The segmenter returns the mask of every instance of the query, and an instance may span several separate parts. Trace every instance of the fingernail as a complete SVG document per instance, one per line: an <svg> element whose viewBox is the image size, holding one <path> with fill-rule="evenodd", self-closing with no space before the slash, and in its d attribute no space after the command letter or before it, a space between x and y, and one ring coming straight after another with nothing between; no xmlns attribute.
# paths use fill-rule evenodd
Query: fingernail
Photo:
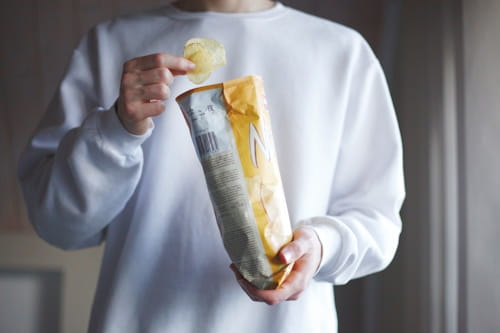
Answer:
<svg viewBox="0 0 500 333"><path fill-rule="evenodd" d="M188 61L187 65L187 69L190 70L194 69L196 66L195 64L189 61Z"/></svg>

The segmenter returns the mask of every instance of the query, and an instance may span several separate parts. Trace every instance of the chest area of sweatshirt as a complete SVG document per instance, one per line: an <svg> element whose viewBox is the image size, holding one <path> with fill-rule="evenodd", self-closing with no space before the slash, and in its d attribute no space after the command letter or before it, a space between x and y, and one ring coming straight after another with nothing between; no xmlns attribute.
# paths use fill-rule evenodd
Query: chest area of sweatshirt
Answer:
<svg viewBox="0 0 500 333"><path fill-rule="evenodd" d="M332 46L315 39L307 39L298 30L292 31L286 24L268 23L236 22L232 25L222 22L200 20L196 22L180 22L152 28L151 33L131 36L124 57L130 58L160 52L182 55L184 42L193 37L210 37L225 44L227 64L216 70L203 85L213 84L249 75L258 75L263 78L265 91L270 111L272 130L283 177L307 179L319 172L333 173L341 136L346 107L347 85L348 80L342 58ZM144 145L145 158L161 168L183 172L197 164L195 153L188 130L180 110L175 101L175 97L196 86L184 76L178 76L170 87L172 96L165 104L166 111L154 120L156 127L152 137ZM173 165L180 166L177 170Z"/></svg>

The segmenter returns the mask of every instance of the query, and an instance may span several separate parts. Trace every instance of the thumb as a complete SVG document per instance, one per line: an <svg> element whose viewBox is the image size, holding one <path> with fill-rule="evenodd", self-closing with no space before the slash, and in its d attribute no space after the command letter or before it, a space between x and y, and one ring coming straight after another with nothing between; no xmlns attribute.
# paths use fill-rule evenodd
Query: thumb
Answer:
<svg viewBox="0 0 500 333"><path fill-rule="evenodd" d="M300 258L307 253L310 244L307 237L303 237L300 233L296 233L295 237L293 241L286 245L280 250L279 255L280 258L283 263L288 264L294 262Z"/></svg>

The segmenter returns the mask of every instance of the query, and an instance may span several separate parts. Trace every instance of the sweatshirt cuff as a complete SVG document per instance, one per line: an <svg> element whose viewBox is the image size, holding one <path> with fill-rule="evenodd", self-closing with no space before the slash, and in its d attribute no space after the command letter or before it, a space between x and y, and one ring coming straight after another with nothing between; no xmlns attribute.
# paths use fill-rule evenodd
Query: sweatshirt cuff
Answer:
<svg viewBox="0 0 500 333"><path fill-rule="evenodd" d="M320 263L315 276L315 279L320 281L326 279L330 274L330 269L326 266L331 266L335 262L337 257L338 257L342 247L342 241L341 234L333 224L325 222L320 219L310 218L312 219L305 220L299 223L300 225L309 226L315 231L320 241L322 249L322 255Z"/></svg>
<svg viewBox="0 0 500 333"><path fill-rule="evenodd" d="M104 144L123 154L128 155L134 154L144 141L150 137L154 128L154 124L151 120L151 125L147 132L141 135L136 135L129 132L122 125L117 115L114 107L109 110L97 112L97 125L96 123L97 130L102 139Z"/></svg>

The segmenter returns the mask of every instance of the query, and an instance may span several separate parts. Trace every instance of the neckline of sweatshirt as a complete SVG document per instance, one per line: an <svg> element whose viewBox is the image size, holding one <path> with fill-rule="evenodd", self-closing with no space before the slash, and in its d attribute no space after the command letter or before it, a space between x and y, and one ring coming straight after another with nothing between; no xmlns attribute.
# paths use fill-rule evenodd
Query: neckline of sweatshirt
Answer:
<svg viewBox="0 0 500 333"><path fill-rule="evenodd" d="M165 6L165 15L173 19L178 19L183 20L207 18L222 20L230 20L253 19L257 19L261 20L266 19L274 19L280 16L286 12L287 7L280 2L276 2L276 4L272 7L261 11L251 12L236 13L220 12L209 11L199 12L191 12L182 10L172 5Z"/></svg>

